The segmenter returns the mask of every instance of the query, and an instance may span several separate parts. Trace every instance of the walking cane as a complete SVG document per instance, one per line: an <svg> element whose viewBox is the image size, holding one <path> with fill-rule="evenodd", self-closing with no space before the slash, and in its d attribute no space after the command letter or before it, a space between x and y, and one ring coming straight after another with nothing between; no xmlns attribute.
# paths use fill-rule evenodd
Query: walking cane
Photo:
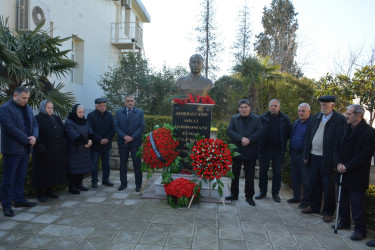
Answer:
<svg viewBox="0 0 375 250"><path fill-rule="evenodd" d="M342 179L343 175L344 174L340 173L340 178L338 192L337 204L336 213L336 218L334 232L336 235L337 233L338 222L339 210L341 195L341 191Z"/></svg>

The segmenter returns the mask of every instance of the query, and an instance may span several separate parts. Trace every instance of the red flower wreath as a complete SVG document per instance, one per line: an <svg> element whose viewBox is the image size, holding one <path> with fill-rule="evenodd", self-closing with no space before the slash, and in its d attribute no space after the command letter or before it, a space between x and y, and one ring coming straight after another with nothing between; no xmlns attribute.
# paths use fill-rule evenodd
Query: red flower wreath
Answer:
<svg viewBox="0 0 375 250"><path fill-rule="evenodd" d="M156 154L152 146L150 139L150 135L148 135L143 143L142 150L142 158L145 165L150 168L161 168L170 166L179 154L177 149L179 142L173 138L172 132L169 128L162 127L154 130L152 134L155 145L160 154L165 160L165 162L161 161Z"/></svg>
<svg viewBox="0 0 375 250"><path fill-rule="evenodd" d="M195 191L197 185L193 182L190 180L183 178L179 178L169 183L165 183L164 185L165 191L168 197L168 201L171 206L175 208L180 206L181 207L186 206L189 204L189 200L194 194L194 197L200 197L200 190L199 186Z"/></svg>
<svg viewBox="0 0 375 250"><path fill-rule="evenodd" d="M204 179L209 180L219 179L224 176L230 171L230 166L232 163L232 159L231 152L226 143L225 144L222 140L209 138L211 139L201 139L195 143L192 149L191 158L193 161L192 163L193 169L197 175Z"/></svg>

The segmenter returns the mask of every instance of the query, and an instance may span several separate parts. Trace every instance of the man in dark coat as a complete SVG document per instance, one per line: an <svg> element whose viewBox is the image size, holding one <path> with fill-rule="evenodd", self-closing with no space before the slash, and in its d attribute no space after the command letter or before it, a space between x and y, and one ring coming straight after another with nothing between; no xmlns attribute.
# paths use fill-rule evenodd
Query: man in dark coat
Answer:
<svg viewBox="0 0 375 250"><path fill-rule="evenodd" d="M33 114L32 110L27 104L30 94L28 88L19 85L15 90L12 98L0 106L1 138L1 151L3 155L3 168L1 184L1 199L4 215L10 217L14 216L11 199L14 199L14 207L34 207L36 203L27 201L24 196L24 183L30 156L30 151L35 144L39 133L37 122Z"/></svg>
<svg viewBox="0 0 375 250"><path fill-rule="evenodd" d="M287 142L290 136L291 123L288 116L280 111L280 100L274 99L269 102L269 112L264 113L261 118L264 130L264 137L261 143L260 148L259 165L260 163L259 178L259 184L260 192L255 197L255 199L261 199L266 197L268 185L268 172L271 160L273 173L272 182L272 197L275 202L280 203L281 201L279 194L281 186L281 173L284 157L287 147Z"/></svg>
<svg viewBox="0 0 375 250"><path fill-rule="evenodd" d="M141 135L144 130L145 126L144 114L143 110L135 107L135 101L133 96L130 95L125 97L125 107L117 110L114 121L114 128L118 135L118 145L120 157L120 178L121 184L118 189L119 191L125 189L127 186L127 164L130 151L132 157L133 165L135 176L135 182L136 186L135 191L138 192L141 190L142 181L141 162L140 158L136 157L137 152L142 143Z"/></svg>
<svg viewBox="0 0 375 250"><path fill-rule="evenodd" d="M354 223L354 232L350 237L351 240L360 240L366 237L367 232L365 215L366 213L366 191L369 186L369 179L372 154L375 147L375 131L363 118L365 111L363 107L359 105L349 105L345 114L348 124L344 126L343 131L336 144L334 151L334 163L339 173L342 174L342 183L340 205L339 211L340 221L338 225L338 229L349 229L351 224L350 211L351 210Z"/></svg>
<svg viewBox="0 0 375 250"><path fill-rule="evenodd" d="M239 101L238 108L239 114L234 115L231 119L227 131L228 136L231 138L232 143L238 147L236 151L241 154L233 158L232 171L234 175L234 179L232 179L231 188L231 195L225 198L228 200L238 200L239 188L239 178L242 164L244 165L245 177L245 194L246 200L250 205L255 206L255 203L253 199L254 191L254 177L256 160L258 157L258 144L263 132L263 127L259 116L250 112L251 108L250 103L246 98Z"/></svg>
<svg viewBox="0 0 375 250"><path fill-rule="evenodd" d="M110 171L110 153L112 145L112 140L114 135L114 131L113 118L112 114L106 110L106 104L107 100L103 98L97 98L95 101L95 110L87 115L87 120L93 131L94 137L92 146L90 147L92 164L91 179L93 189L98 187L98 168L99 158L101 158L102 174L102 185L111 186L115 185L109 181Z"/></svg>
<svg viewBox="0 0 375 250"><path fill-rule="evenodd" d="M330 95L319 97L321 112L315 115L312 120L308 130L306 134L306 138L304 148L304 159L310 169L309 175L310 191L308 196L310 200L308 206L300 212L307 214L320 212L323 191L324 195L323 221L327 223L333 220L333 215L335 211L335 197L334 172L333 149L341 127L346 124L346 120L344 116L338 113L333 109L335 104L335 97Z"/></svg>
<svg viewBox="0 0 375 250"><path fill-rule="evenodd" d="M299 119L295 120L292 125L291 132L290 146L291 166L291 176L293 191L293 197L286 202L291 203L297 203L301 201L301 186L303 186L303 190L302 201L298 208L302 209L308 206L307 199L309 187L309 179L308 170L304 161L303 155L303 151L304 145L307 129L310 123L311 119L311 114L310 105L306 103L301 103L298 107L298 115Z"/></svg>

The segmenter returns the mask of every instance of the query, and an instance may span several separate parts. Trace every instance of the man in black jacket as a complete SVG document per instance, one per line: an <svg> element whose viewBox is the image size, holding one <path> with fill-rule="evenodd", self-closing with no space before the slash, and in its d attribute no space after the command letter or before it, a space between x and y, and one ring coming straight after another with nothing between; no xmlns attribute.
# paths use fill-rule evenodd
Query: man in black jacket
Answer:
<svg viewBox="0 0 375 250"><path fill-rule="evenodd" d="M260 155L259 162L260 166L259 175L259 184L260 192L255 197L255 199L259 199L266 197L268 184L268 171L271 160L273 173L272 182L272 196L275 202L280 203L281 201L279 194L281 186L281 171L288 140L290 136L291 124L289 117L280 111L280 100L274 99L269 102L269 112L264 113L261 118L264 130L264 137L261 143L260 150Z"/></svg>
<svg viewBox="0 0 375 250"><path fill-rule="evenodd" d="M350 237L351 240L360 240L366 237L367 232L365 215L366 211L365 200L366 202L366 191L369 186L369 178L372 154L375 147L375 131L363 118L365 111L363 107L359 105L349 105L345 114L348 123L343 127L341 135L334 148L334 163L339 173L342 174L342 186L339 212L340 220L338 225L338 229L349 229L351 224L350 211L351 210L354 223L354 232Z"/></svg>
<svg viewBox="0 0 375 250"><path fill-rule="evenodd" d="M307 214L320 212L323 191L324 195L323 221L327 223L333 220L333 215L335 211L335 195L333 149L338 136L338 134L342 126L346 124L346 120L344 116L338 113L333 109L335 104L335 97L330 95L319 97L321 112L315 115L312 120L308 130L306 134L306 138L304 148L304 159L310 169L309 175L310 190L308 197L310 198L309 206L302 210L300 212Z"/></svg>
<svg viewBox="0 0 375 250"><path fill-rule="evenodd" d="M236 151L240 153L240 155L233 158L232 171L234 175L234 179L232 179L231 188L231 195L225 198L228 200L238 200L239 188L239 178L242 164L244 165L245 177L245 194L246 200L251 206L255 206L255 203L253 199L254 191L254 177L256 160L258 157L258 144L263 132L263 127L259 116L250 112L251 108L250 103L246 98L239 101L238 108L239 114L234 115L231 119L227 131L228 136L231 138L232 143L238 147Z"/></svg>
<svg viewBox="0 0 375 250"><path fill-rule="evenodd" d="M112 140L115 132L114 131L113 117L111 113L106 110L106 104L107 100L103 98L97 98L95 101L95 110L87 115L87 119L93 131L94 135L93 145L91 147L91 156L92 164L93 168L91 172L92 184L93 189L98 187L98 168L99 158L101 158L102 172L102 185L111 186L115 185L109 181L110 169L110 152L112 145Z"/></svg>

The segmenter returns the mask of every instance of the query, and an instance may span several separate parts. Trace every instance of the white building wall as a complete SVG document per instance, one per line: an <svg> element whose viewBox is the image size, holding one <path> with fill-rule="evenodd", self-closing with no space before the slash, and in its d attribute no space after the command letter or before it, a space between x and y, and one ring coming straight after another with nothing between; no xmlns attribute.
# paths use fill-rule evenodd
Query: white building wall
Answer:
<svg viewBox="0 0 375 250"><path fill-rule="evenodd" d="M94 109L94 99L103 96L103 92L97 83L108 69L117 65L121 54L119 50L111 44L111 22L123 22L125 19L125 9L120 6L120 1L104 0L40 0L50 8L50 20L53 25L53 36L66 37L76 35L83 49L83 53L79 54L72 52L68 56L71 57L73 53L76 60L83 57L79 68L74 70L74 75L81 71L83 74L80 81L74 82L71 81L72 76L68 75L59 81L63 82L65 86L63 91L70 91L75 95L77 103L84 105L87 110ZM0 0L0 15L9 17L9 26L14 29L16 28L16 20L17 0ZM61 50L72 50L72 41L71 39L63 43ZM130 12L132 21L136 19L136 15L132 9ZM49 28L49 24L46 24L42 29Z"/></svg>

